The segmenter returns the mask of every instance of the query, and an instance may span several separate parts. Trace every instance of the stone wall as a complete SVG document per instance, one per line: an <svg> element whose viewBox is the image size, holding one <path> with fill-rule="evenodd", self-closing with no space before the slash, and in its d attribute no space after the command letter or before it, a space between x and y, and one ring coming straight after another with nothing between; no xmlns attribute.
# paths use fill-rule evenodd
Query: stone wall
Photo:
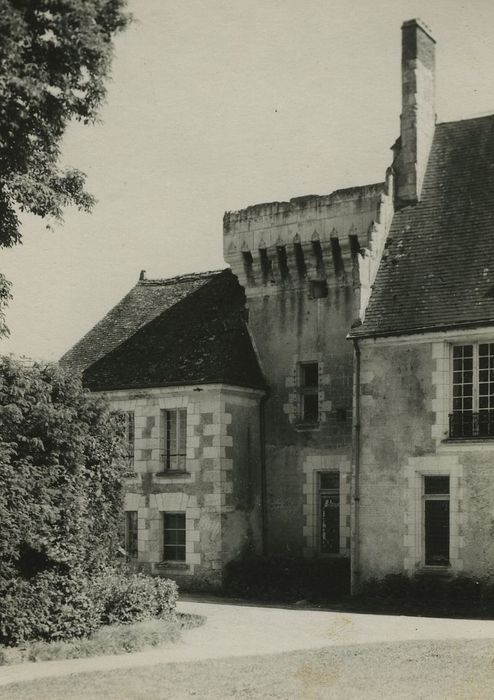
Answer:
<svg viewBox="0 0 494 700"><path fill-rule="evenodd" d="M248 549L259 550L261 542L259 403L262 392L223 385L166 388L134 391L117 391L106 394L115 409L135 412L135 445L134 474L126 480L125 510L136 510L138 514L138 561L153 572L177 578L182 584L215 586L221 582L221 573L225 563ZM163 463L163 435L161 411L182 408L187 410L187 451L185 472L165 471ZM182 563L163 562L163 516L165 512L186 513L186 560Z"/></svg>
<svg viewBox="0 0 494 700"><path fill-rule="evenodd" d="M227 212L224 219L224 254L244 288L247 295L249 327L269 389L265 410L265 430L268 551L273 554L296 556L318 556L316 497L317 472L339 470L342 505L340 510L341 556L349 554L349 485L347 479L351 456L353 351L346 337L353 320L360 315L362 288L367 295L376 264L367 247L381 246L389 227L392 195L387 193L390 183L338 191L326 196L310 196L279 203L257 205L238 212ZM301 422L301 363L317 362L319 371L318 392L319 419L316 425L308 426Z"/></svg>
<svg viewBox="0 0 494 700"><path fill-rule="evenodd" d="M448 430L448 415L451 411L451 347L453 343L467 343L479 338L479 333L473 331L460 334L447 333L399 340L364 341L361 345L361 426L359 532L360 571L362 580L401 572L412 574L421 571L434 571L434 567L424 566L423 476L449 476L450 490L450 565L444 571L494 579L494 442L488 439L450 440Z"/></svg>

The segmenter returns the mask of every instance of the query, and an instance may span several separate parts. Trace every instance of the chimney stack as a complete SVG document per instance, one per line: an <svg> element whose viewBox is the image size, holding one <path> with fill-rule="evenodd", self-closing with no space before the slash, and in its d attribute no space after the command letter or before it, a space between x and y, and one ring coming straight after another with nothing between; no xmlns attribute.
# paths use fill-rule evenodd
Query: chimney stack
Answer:
<svg viewBox="0 0 494 700"><path fill-rule="evenodd" d="M400 145L396 153L395 163L397 207L413 204L419 201L427 163L433 138L436 118L435 111L435 41L426 25L417 18L402 23L402 107L400 137Z"/></svg>

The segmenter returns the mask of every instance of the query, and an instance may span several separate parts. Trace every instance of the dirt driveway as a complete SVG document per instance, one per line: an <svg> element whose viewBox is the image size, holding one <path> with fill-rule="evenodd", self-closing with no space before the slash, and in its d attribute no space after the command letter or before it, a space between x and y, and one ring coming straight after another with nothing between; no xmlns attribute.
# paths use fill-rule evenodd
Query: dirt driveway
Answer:
<svg viewBox="0 0 494 700"><path fill-rule="evenodd" d="M289 609L186 601L179 604L179 611L203 615L207 620L203 626L185 632L181 642L169 647L131 654L62 661L53 661L4 667L0 669L0 687L8 684L79 673L88 673L203 660L276 654L300 650L309 650L384 642L388 643L408 641L433 640L494 639L494 621L439 619L359 614L299 609Z"/></svg>

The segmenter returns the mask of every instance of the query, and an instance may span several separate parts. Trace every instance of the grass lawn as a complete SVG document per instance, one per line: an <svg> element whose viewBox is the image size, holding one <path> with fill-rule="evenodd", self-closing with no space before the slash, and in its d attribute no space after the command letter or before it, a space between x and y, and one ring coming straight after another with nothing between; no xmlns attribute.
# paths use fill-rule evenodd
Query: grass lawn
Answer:
<svg viewBox="0 0 494 700"><path fill-rule="evenodd" d="M102 627L89 637L57 642L34 641L18 647L10 647L0 646L0 667L4 665L28 662L70 659L104 655L128 653L165 645L176 642L180 639L182 629L190 629L201 624L205 621L194 615L179 615L170 619L155 619L129 624L117 624Z"/></svg>
<svg viewBox="0 0 494 700"><path fill-rule="evenodd" d="M194 698L284 698L364 700L402 700L423 698L429 700L491 700L494 696L494 641L461 641L432 641L378 644L328 648L314 651L294 652L271 656L234 658L183 664L172 664L76 675L8 686L0 689L0 698L11 700L119 699L146 700Z"/></svg>

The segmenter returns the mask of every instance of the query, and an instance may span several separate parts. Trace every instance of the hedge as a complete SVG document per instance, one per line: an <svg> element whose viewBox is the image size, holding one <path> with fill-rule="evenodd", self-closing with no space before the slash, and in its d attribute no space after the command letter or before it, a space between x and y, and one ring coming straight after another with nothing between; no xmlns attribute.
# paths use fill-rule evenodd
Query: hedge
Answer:
<svg viewBox="0 0 494 700"><path fill-rule="evenodd" d="M57 641L88 636L102 625L118 623L128 624L152 618L170 618L174 616L178 592L176 584L169 580L151 577L127 571L107 568L95 577L87 577L83 571L62 572L58 571L45 571L27 581L19 578L0 580L0 643L13 646L32 640Z"/></svg>
<svg viewBox="0 0 494 700"><path fill-rule="evenodd" d="M244 559L231 561L225 568L223 583L223 591L229 595L266 600L283 600L290 602L305 599L313 601L322 600L328 601L338 599L348 594L350 587L350 564L347 558L298 558L253 556Z"/></svg>

